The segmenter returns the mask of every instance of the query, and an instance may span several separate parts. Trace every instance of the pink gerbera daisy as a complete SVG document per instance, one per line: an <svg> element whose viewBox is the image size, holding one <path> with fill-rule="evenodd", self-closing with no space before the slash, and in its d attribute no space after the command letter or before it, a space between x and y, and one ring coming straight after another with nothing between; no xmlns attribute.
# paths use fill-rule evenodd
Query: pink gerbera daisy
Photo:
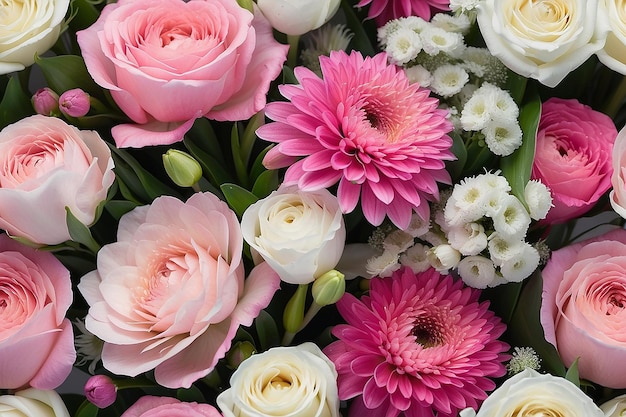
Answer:
<svg viewBox="0 0 626 417"><path fill-rule="evenodd" d="M386 215L400 228L407 228L414 210L425 220L430 215L427 201L439 199L437 182L450 182L444 162L455 158L449 149L453 140L446 134L452 129L447 110L438 109L438 99L429 96L429 91L409 82L403 70L387 63L387 57L384 53L365 58L355 50L349 55L342 51L333 51L329 57L319 57L323 79L305 67L296 67L295 73L300 85L280 85L280 92L291 102L272 102L266 106L266 116L275 121L258 128L257 133L260 138L279 144L268 152L264 160L265 167L273 169L289 166L284 179L285 184L297 184L303 190L316 190L329 187L339 182L337 194L342 211L348 213L354 210L360 198L364 217L375 226L381 224Z"/></svg>
<svg viewBox="0 0 626 417"><path fill-rule="evenodd" d="M371 280L370 294L359 300L347 292L336 305L347 324L334 327L333 334L340 339L325 348L324 352L335 364L338 374L339 397L343 400L357 397L351 407L350 416L395 417L402 413L407 417L457 416L459 410L467 407L478 408L478 403L488 397L486 392L495 389L495 384L490 378L503 376L506 370L502 362L509 358L505 353L510 346L496 339L505 331L505 326L488 308L488 302L479 303L478 298L481 291L464 286L462 282L448 275L441 275L433 269L417 275L406 267L397 271L389 278L375 278Z"/></svg>
<svg viewBox="0 0 626 417"><path fill-rule="evenodd" d="M369 4L368 17L375 20L380 27L390 20L410 16L418 16L425 20L430 21L434 11L444 11L449 10L450 0L360 0L356 7L363 7Z"/></svg>

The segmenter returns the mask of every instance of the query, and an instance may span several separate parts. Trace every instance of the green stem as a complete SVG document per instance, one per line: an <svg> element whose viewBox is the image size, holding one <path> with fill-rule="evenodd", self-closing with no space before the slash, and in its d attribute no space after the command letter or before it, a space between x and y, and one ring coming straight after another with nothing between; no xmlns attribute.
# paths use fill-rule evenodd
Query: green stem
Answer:
<svg viewBox="0 0 626 417"><path fill-rule="evenodd" d="M322 308L323 306L320 305L314 302L313 302L307 311L305 315L302 323L298 331L300 331L304 329L311 321L315 316Z"/></svg>
<svg viewBox="0 0 626 417"><path fill-rule="evenodd" d="M617 113L623 105L626 94L626 77L623 77L618 86L614 94L612 94L608 104L604 107L604 113L608 115L609 117L614 118Z"/></svg>
<svg viewBox="0 0 626 417"><path fill-rule="evenodd" d="M287 35L288 42L289 44L289 48L287 60L287 66L292 69L296 66L298 57L298 47L299 43L300 35Z"/></svg>

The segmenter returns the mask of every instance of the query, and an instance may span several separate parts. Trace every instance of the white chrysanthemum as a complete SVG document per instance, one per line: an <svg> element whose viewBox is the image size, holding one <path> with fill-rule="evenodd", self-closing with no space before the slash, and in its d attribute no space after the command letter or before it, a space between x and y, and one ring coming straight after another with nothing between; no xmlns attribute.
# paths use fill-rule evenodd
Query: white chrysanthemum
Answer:
<svg viewBox="0 0 626 417"><path fill-rule="evenodd" d="M489 196L485 189L480 186L480 182L474 177L462 179L461 183L455 185L452 194L446 204L444 211L444 218L449 227L475 221L483 217L486 213L485 202Z"/></svg>
<svg viewBox="0 0 626 417"><path fill-rule="evenodd" d="M390 63L401 66L415 59L421 50L422 46L420 35L413 31L404 27L400 27L399 29L388 35L385 48Z"/></svg>
<svg viewBox="0 0 626 417"><path fill-rule="evenodd" d="M449 5L451 11L456 12L460 10L463 13L476 9L481 0L451 0Z"/></svg>
<svg viewBox="0 0 626 417"><path fill-rule="evenodd" d="M463 37L460 33L448 32L441 28L430 25L422 30L420 34L422 42L422 47L425 52L430 55L436 55L442 52L449 55L453 55L458 50L464 47Z"/></svg>
<svg viewBox="0 0 626 417"><path fill-rule="evenodd" d="M411 30L417 33L421 33L422 31L430 26L430 23L422 18L417 16L408 16L397 19L400 26L407 29Z"/></svg>
<svg viewBox="0 0 626 417"><path fill-rule="evenodd" d="M490 258L496 266L500 266L505 262L517 257L522 253L524 241L517 239L506 239L497 233L493 233L489 238L488 246Z"/></svg>
<svg viewBox="0 0 626 417"><path fill-rule="evenodd" d="M484 128L490 120L492 111L492 104L489 95L479 88L480 89L475 90L471 96L466 102L461 112L461 122L464 130L469 131L478 131Z"/></svg>
<svg viewBox="0 0 626 417"><path fill-rule="evenodd" d="M463 282L467 285L474 288L483 289L491 286L496 278L496 271L493 261L483 256L469 256L462 259L457 266L457 270Z"/></svg>
<svg viewBox="0 0 626 417"><path fill-rule="evenodd" d="M520 282L532 274L538 266L539 264L540 257L536 249L526 242L521 242L521 250L519 254L510 259L503 262L500 266L500 272L505 279L509 282Z"/></svg>
<svg viewBox="0 0 626 417"><path fill-rule="evenodd" d="M399 253L394 250L385 250L381 255L370 258L366 264L366 272L371 276L390 277L394 271L398 270L401 266L399 262Z"/></svg>
<svg viewBox="0 0 626 417"><path fill-rule="evenodd" d="M448 64L438 67L433 73L433 80L431 84L431 89L437 94L443 97L451 97L459 93L463 87L469 80L469 74L459 65Z"/></svg>
<svg viewBox="0 0 626 417"><path fill-rule="evenodd" d="M402 253L414 244L414 237L410 234L402 230L395 230L386 236L383 242L383 247L385 251L394 251L398 253Z"/></svg>
<svg viewBox="0 0 626 417"><path fill-rule="evenodd" d="M447 13L437 13L432 17L430 22L435 26L443 29L449 32L455 32L463 34L467 33L471 27L471 23L469 17L463 14L456 15L452 15Z"/></svg>
<svg viewBox="0 0 626 417"><path fill-rule="evenodd" d="M377 29L377 37L379 42L383 47L386 43L389 35L397 30L401 27L400 23L398 19L394 19L389 21L384 25Z"/></svg>
<svg viewBox="0 0 626 417"><path fill-rule="evenodd" d="M501 156L507 156L513 153L516 149L520 147L522 143L522 131L516 119L506 119L500 118L490 120L485 127L481 129L481 133L485 136L485 142L490 151L496 155Z"/></svg>
<svg viewBox="0 0 626 417"><path fill-rule="evenodd" d="M424 220L421 216L416 213L413 213L409 226L404 231L408 233L415 238L420 237L430 230L430 223L428 220Z"/></svg>
<svg viewBox="0 0 626 417"><path fill-rule="evenodd" d="M462 258L460 252L448 244L443 244L430 248L427 252L427 257L432 267L441 273L446 273L451 269L456 267Z"/></svg>
<svg viewBox="0 0 626 417"><path fill-rule="evenodd" d="M477 180L481 181L481 185L487 187L495 192L506 194L511 191L511 187L508 181L504 176L500 175L500 171L499 170L495 172L486 172L477 176Z"/></svg>
<svg viewBox="0 0 626 417"><path fill-rule="evenodd" d="M427 69L420 65L416 65L405 69L405 73L411 84L416 83L422 87L426 88L430 86L433 80L433 76Z"/></svg>
<svg viewBox="0 0 626 417"><path fill-rule="evenodd" d="M530 216L524 206L517 197L509 194L503 197L500 202L500 208L492 217L495 231L506 239L523 239L525 236L531 221Z"/></svg>
<svg viewBox="0 0 626 417"><path fill-rule="evenodd" d="M401 265L409 267L415 273L419 273L425 271L431 267L427 254L430 248L428 246L418 243L410 248L404 253L400 256L399 261Z"/></svg>
<svg viewBox="0 0 626 417"><path fill-rule="evenodd" d="M524 192L524 197L530 212L530 217L535 220L539 220L544 219L552 206L552 198L549 189L539 180L531 180L526 185Z"/></svg>
<svg viewBox="0 0 626 417"><path fill-rule="evenodd" d="M517 120L519 113L519 108L511 96L507 91L489 83L485 83L480 87L485 89L492 97L494 107L492 117L494 120L499 118L509 120Z"/></svg>
<svg viewBox="0 0 626 417"><path fill-rule="evenodd" d="M462 255L467 256L476 255L483 251L487 246L488 242L483 225L473 222L450 228L447 233L448 241L451 246L459 251Z"/></svg>
<svg viewBox="0 0 626 417"><path fill-rule="evenodd" d="M93 375L97 364L100 360L104 342L87 330L83 320L77 319L73 321L73 323L79 331L74 340L77 357L76 366L82 366L89 363L88 372Z"/></svg>

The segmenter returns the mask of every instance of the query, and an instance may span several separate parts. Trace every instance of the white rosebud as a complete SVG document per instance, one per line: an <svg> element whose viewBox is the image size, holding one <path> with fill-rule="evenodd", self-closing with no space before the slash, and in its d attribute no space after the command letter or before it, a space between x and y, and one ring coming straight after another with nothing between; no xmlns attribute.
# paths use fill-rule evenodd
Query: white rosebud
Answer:
<svg viewBox="0 0 626 417"><path fill-rule="evenodd" d="M320 27L334 16L338 9L340 4L340 0L300 0L296 2L289 0L257 0L257 6L273 27L277 30L288 35L301 35Z"/></svg>
<svg viewBox="0 0 626 417"><path fill-rule="evenodd" d="M257 260L259 256L265 260L273 270L277 272L283 281L294 284L305 284L311 282L320 275L335 268L343 252L346 232L342 214L336 197L325 189L312 192L304 192L294 186L282 187L248 207L242 216L241 227L244 239L250 246Z"/></svg>
<svg viewBox="0 0 626 417"><path fill-rule="evenodd" d="M451 246L458 250L461 254L466 256L479 254L481 252L486 248L488 243L487 236L482 225L476 222L466 223L466 224L450 228L447 233L448 240Z"/></svg>
<svg viewBox="0 0 626 417"><path fill-rule="evenodd" d="M606 417L622 417L626 415L626 394L622 394L604 403L600 407Z"/></svg>

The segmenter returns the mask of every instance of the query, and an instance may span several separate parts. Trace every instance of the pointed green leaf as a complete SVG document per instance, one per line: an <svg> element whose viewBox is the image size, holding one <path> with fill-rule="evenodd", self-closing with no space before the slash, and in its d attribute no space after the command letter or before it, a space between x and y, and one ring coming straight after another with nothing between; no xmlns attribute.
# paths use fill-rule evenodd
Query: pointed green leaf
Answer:
<svg viewBox="0 0 626 417"><path fill-rule="evenodd" d="M252 193L260 199L267 197L270 193L278 188L279 184L278 171L272 170L268 170L259 175L252 188Z"/></svg>
<svg viewBox="0 0 626 417"><path fill-rule="evenodd" d="M100 14L93 4L93 1L87 0L72 0L71 5L71 10L73 14L69 24L74 32L84 29L92 25L96 21Z"/></svg>
<svg viewBox="0 0 626 417"><path fill-rule="evenodd" d="M78 220L71 212L70 207L65 207L66 213L66 221L70 236L73 241L82 244L92 251L95 255L100 249L100 245L93 238L91 232L88 227Z"/></svg>
<svg viewBox="0 0 626 417"><path fill-rule="evenodd" d="M75 417L94 417L98 416L99 408L97 407L92 403L87 400L86 399L78 409L75 415Z"/></svg>
<svg viewBox="0 0 626 417"><path fill-rule="evenodd" d="M263 309L255 320L255 326L258 336L261 350L264 351L272 347L280 345L280 338L277 324L271 315Z"/></svg>
<svg viewBox="0 0 626 417"><path fill-rule="evenodd" d="M346 23L348 27L354 34L350 43L350 47L361 52L363 56L373 56L375 53L375 49L369 37L365 27L372 24L372 21L368 21L362 22L357 16L354 11L353 5L348 0L341 0L341 7L346 19Z"/></svg>
<svg viewBox="0 0 626 417"><path fill-rule="evenodd" d="M111 200L104 206L107 211L114 219L118 220L125 214L131 211L139 205L135 203L127 200Z"/></svg>
<svg viewBox="0 0 626 417"><path fill-rule="evenodd" d="M451 149L452 153L456 156L456 160L452 161L448 161L446 164L446 169L450 174L454 182L459 179L462 179L463 172L463 168L467 161L467 150L464 142L461 136L454 130L450 135L453 140Z"/></svg>
<svg viewBox="0 0 626 417"><path fill-rule="evenodd" d="M93 80L88 72L82 57L75 55L60 55L62 56L44 57L36 57L35 62L41 69L48 85L51 89L60 94L70 89L79 88L94 96L102 97L102 90Z"/></svg>
<svg viewBox="0 0 626 417"><path fill-rule="evenodd" d="M220 185L221 189L229 205L240 218L246 209L252 204L259 200L254 194L238 185L230 183Z"/></svg>
<svg viewBox="0 0 626 417"><path fill-rule="evenodd" d="M23 90L17 78L13 77L10 77L3 97L0 103L0 129L23 118L34 114L34 110L31 103L30 98Z"/></svg>
<svg viewBox="0 0 626 417"><path fill-rule="evenodd" d="M201 390L195 385L191 385L191 387L187 389L183 389L181 388L176 391L176 398L184 402L189 402L206 403L206 399Z"/></svg>
<svg viewBox="0 0 626 417"><path fill-rule="evenodd" d="M274 146L274 144L270 144L259 153L256 158L252 165L250 173L250 177L251 181L255 182L261 174L262 174L267 170L263 164L263 160L268 151Z"/></svg>
<svg viewBox="0 0 626 417"><path fill-rule="evenodd" d="M241 150L239 134L239 123L234 123L231 132L231 143L232 155L238 180L241 185L248 188L248 177L246 167L246 162L243 158Z"/></svg>
<svg viewBox="0 0 626 417"><path fill-rule="evenodd" d="M566 379L574 384L578 387L580 387L580 380L578 368L578 364L579 358L576 358L574 362L572 364L568 369L565 376Z"/></svg>
<svg viewBox="0 0 626 417"><path fill-rule="evenodd" d="M187 138L184 138L183 143L189 152L200 164L203 169L203 173L207 176L212 185L217 187L224 183L232 182L233 180L229 172L225 169L220 161L216 158L202 149L193 142Z"/></svg>
<svg viewBox="0 0 626 417"><path fill-rule="evenodd" d="M503 175L507 178L512 190L512 194L525 204L524 192L526 185L530 179L535 152L536 135L541 114L541 101L538 95L534 95L521 109L519 118L520 126L523 132L523 138L522 145L512 154L501 159L501 167Z"/></svg>

